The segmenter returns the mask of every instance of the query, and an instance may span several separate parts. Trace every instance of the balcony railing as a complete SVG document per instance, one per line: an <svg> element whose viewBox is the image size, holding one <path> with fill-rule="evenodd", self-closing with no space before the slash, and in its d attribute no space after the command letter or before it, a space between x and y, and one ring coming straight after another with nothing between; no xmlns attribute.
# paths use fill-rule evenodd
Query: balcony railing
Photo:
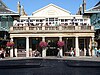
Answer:
<svg viewBox="0 0 100 75"><path fill-rule="evenodd" d="M70 25L72 26L20 26L22 27L18 26L14 26L10 28L10 31L11 33L16 32L72 32L79 31L77 32L81 31L80 32L90 31L94 31L94 26L76 26Z"/></svg>

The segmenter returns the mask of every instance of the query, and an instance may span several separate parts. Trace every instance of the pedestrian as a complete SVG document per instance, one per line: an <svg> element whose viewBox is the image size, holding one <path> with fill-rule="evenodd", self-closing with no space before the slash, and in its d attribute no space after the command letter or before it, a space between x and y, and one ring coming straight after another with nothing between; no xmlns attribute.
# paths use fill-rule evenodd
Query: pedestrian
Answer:
<svg viewBox="0 0 100 75"><path fill-rule="evenodd" d="M96 57L97 55L97 48L94 48L95 54Z"/></svg>
<svg viewBox="0 0 100 75"><path fill-rule="evenodd" d="M36 57L40 57L42 55L40 53L37 49L33 51L33 56Z"/></svg>
<svg viewBox="0 0 100 75"><path fill-rule="evenodd" d="M100 55L100 48L97 48L97 57L99 57Z"/></svg>
<svg viewBox="0 0 100 75"><path fill-rule="evenodd" d="M62 58L61 53L61 48L58 48L58 52L57 57Z"/></svg>
<svg viewBox="0 0 100 75"><path fill-rule="evenodd" d="M72 47L71 48L71 54L72 58L74 55L74 51Z"/></svg>
<svg viewBox="0 0 100 75"><path fill-rule="evenodd" d="M2 47L0 50L0 57L1 59L4 58L4 49Z"/></svg>

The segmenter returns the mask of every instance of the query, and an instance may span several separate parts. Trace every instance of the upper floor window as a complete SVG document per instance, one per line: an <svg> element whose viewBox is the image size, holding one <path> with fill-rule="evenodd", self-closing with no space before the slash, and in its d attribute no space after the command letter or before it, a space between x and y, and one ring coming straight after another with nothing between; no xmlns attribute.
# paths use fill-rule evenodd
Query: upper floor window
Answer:
<svg viewBox="0 0 100 75"><path fill-rule="evenodd" d="M69 20L65 19L65 23L66 22Z"/></svg>
<svg viewBox="0 0 100 75"><path fill-rule="evenodd" d="M46 21L48 21L48 18L46 18Z"/></svg>
<svg viewBox="0 0 100 75"><path fill-rule="evenodd" d="M81 23L83 20L84 19L80 19Z"/></svg>
<svg viewBox="0 0 100 75"><path fill-rule="evenodd" d="M64 22L64 19L61 19L61 22Z"/></svg>
<svg viewBox="0 0 100 75"><path fill-rule="evenodd" d="M30 20L30 22L33 22L33 20Z"/></svg>
<svg viewBox="0 0 100 75"><path fill-rule="evenodd" d="M58 18L55 18L55 21L58 21Z"/></svg>
<svg viewBox="0 0 100 75"><path fill-rule="evenodd" d="M39 22L39 20L36 20L36 22Z"/></svg>
<svg viewBox="0 0 100 75"><path fill-rule="evenodd" d="M41 23L43 20L40 20Z"/></svg>
<svg viewBox="0 0 100 75"><path fill-rule="evenodd" d="M54 21L54 18L49 18L49 21Z"/></svg>

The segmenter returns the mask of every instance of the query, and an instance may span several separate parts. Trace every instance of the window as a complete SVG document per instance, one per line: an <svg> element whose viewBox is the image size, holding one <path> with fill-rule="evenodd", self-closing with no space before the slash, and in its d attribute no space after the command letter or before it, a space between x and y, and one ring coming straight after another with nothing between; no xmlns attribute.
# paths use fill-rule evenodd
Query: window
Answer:
<svg viewBox="0 0 100 75"><path fill-rule="evenodd" d="M81 23L83 20L84 19L80 19Z"/></svg>
<svg viewBox="0 0 100 75"><path fill-rule="evenodd" d="M41 23L43 20L40 20Z"/></svg>
<svg viewBox="0 0 100 75"><path fill-rule="evenodd" d="M87 23L84 23L84 25L87 25Z"/></svg>
<svg viewBox="0 0 100 75"><path fill-rule="evenodd" d="M48 18L46 18L46 21L48 21Z"/></svg>
<svg viewBox="0 0 100 75"><path fill-rule="evenodd" d="M83 23L80 23L80 25L83 25Z"/></svg>
<svg viewBox="0 0 100 75"><path fill-rule="evenodd" d="M68 25L68 23L65 23L65 25Z"/></svg>
<svg viewBox="0 0 100 75"><path fill-rule="evenodd" d="M24 20L21 20L22 23Z"/></svg>
<svg viewBox="0 0 100 75"><path fill-rule="evenodd" d="M79 23L75 23L76 27L78 24Z"/></svg>
<svg viewBox="0 0 100 75"><path fill-rule="evenodd" d="M98 22L100 25L100 20Z"/></svg>
<svg viewBox="0 0 100 75"><path fill-rule="evenodd" d="M78 19L75 19L75 21L78 21Z"/></svg>
<svg viewBox="0 0 100 75"><path fill-rule="evenodd" d="M49 21L54 21L54 18L49 18Z"/></svg>
<svg viewBox="0 0 100 75"><path fill-rule="evenodd" d="M0 6L2 6L2 4L0 2Z"/></svg>
<svg viewBox="0 0 100 75"><path fill-rule="evenodd" d="M36 20L36 22L39 22L39 20Z"/></svg>
<svg viewBox="0 0 100 75"><path fill-rule="evenodd" d="M58 21L58 18L55 18L55 21Z"/></svg>
<svg viewBox="0 0 100 75"><path fill-rule="evenodd" d="M30 20L30 22L33 22L33 20Z"/></svg>
<svg viewBox="0 0 100 75"><path fill-rule="evenodd" d="M65 23L66 22L69 20L65 19Z"/></svg>
<svg viewBox="0 0 100 75"><path fill-rule="evenodd" d="M61 22L64 22L64 19L61 19Z"/></svg>

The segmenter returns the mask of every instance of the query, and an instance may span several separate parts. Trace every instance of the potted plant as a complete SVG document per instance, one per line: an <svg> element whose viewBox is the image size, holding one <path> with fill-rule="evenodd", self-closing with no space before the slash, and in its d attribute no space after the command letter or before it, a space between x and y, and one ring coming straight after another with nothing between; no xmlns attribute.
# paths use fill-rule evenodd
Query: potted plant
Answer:
<svg viewBox="0 0 100 75"><path fill-rule="evenodd" d="M39 44L39 45L42 49L42 57L46 57L46 48L48 44L46 43L48 42L41 41Z"/></svg>
<svg viewBox="0 0 100 75"><path fill-rule="evenodd" d="M9 54L11 58L12 56L13 58L13 50L14 42L12 41L8 41L6 44L6 49L7 47L6 51L7 49L7 53L10 53L6 55L8 56Z"/></svg>
<svg viewBox="0 0 100 75"><path fill-rule="evenodd" d="M59 48L63 47L64 45L64 41L58 41L57 44Z"/></svg>
<svg viewBox="0 0 100 75"><path fill-rule="evenodd" d="M14 42L12 41L8 42L7 42L6 46L8 47L6 48L12 48L14 46Z"/></svg>
<svg viewBox="0 0 100 75"><path fill-rule="evenodd" d="M64 41L58 41L57 44L59 48L57 49L59 50L57 55L58 57L62 57L63 55L62 47L64 46Z"/></svg>

